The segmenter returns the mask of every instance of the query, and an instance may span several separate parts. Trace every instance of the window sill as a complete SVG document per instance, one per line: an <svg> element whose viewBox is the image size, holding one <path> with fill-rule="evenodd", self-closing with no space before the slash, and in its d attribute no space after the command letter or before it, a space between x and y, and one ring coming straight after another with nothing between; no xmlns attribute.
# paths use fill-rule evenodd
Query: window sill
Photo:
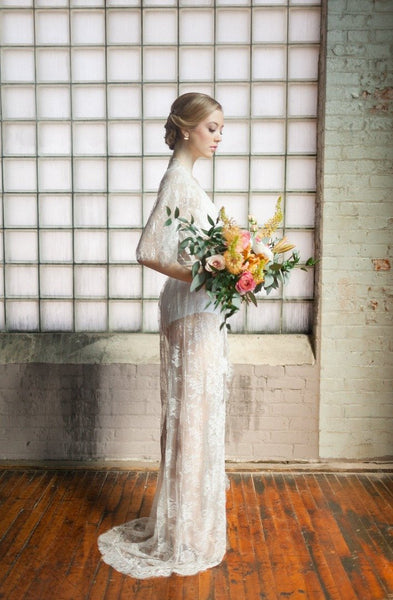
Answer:
<svg viewBox="0 0 393 600"><path fill-rule="evenodd" d="M136 334L62 333L2 333L0 337L0 364L25 363L70 364L108 364L117 363L140 364L159 364L159 334ZM264 334L247 335L229 334L229 357L232 364L285 365L315 364L315 359L309 337L303 334L274 335Z"/></svg>

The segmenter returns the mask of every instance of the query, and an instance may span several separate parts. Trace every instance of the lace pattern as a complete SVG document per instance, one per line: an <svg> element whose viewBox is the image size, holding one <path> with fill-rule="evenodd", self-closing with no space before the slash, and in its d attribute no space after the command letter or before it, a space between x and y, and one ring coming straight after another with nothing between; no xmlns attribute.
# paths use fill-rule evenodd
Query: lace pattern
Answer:
<svg viewBox="0 0 393 600"><path fill-rule="evenodd" d="M226 551L225 473L225 396L228 367L226 355L226 334L224 329L220 330L221 316L206 306L208 299L204 292L197 294L188 290L190 285L170 278L164 286L160 300L161 397L162 405L161 432L161 462L156 491L150 515L115 527L99 537L98 544L104 560L120 572L141 579L156 576L168 576L172 573L191 575L220 563ZM163 226L167 205L186 209L204 224L207 212L214 216L214 205L187 171L178 164L171 163L160 188L159 196L139 245L137 256L170 261L177 256L178 240L173 230Z"/></svg>

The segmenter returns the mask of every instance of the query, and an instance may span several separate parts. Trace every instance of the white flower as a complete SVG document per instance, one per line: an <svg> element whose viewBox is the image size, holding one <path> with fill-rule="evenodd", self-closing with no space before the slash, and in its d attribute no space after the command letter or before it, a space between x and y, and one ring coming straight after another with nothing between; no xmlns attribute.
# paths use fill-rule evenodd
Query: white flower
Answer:
<svg viewBox="0 0 393 600"><path fill-rule="evenodd" d="M253 240L252 243L252 249L254 253L260 255L264 256L266 260L271 261L273 260L273 253L269 247L265 244L262 241L257 235Z"/></svg>
<svg viewBox="0 0 393 600"><path fill-rule="evenodd" d="M212 272L216 270L223 270L225 267L225 261L223 256L219 254L209 256L206 260L205 268L207 272Z"/></svg>

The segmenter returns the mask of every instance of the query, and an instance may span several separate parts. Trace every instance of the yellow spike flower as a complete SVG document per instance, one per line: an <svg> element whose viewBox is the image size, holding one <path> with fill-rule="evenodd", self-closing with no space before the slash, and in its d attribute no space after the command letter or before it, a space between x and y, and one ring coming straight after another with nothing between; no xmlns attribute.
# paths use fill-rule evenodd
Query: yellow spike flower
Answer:
<svg viewBox="0 0 393 600"><path fill-rule="evenodd" d="M272 250L274 254L278 254L287 252L295 247L295 245L288 242L286 237L284 237L276 244L275 245Z"/></svg>
<svg viewBox="0 0 393 600"><path fill-rule="evenodd" d="M283 218L283 215L281 207L282 197L280 196L277 201L274 216L266 222L263 227L259 230L257 235L262 239L266 238L270 238L277 229Z"/></svg>

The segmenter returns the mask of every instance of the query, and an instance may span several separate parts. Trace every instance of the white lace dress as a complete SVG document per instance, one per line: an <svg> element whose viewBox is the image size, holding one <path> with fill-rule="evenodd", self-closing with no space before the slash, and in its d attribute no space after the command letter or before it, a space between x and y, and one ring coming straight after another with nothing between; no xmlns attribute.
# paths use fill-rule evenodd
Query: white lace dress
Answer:
<svg viewBox="0 0 393 600"><path fill-rule="evenodd" d="M220 331L222 317L211 307L205 307L209 300L204 291L190 293L189 284L173 279L168 279L162 291L160 302L161 378L162 419L161 424L161 463L156 492L150 517L138 519L113 528L99 537L98 544L104 561L123 573L141 579L156 576L168 576L172 573L191 575L220 563L226 551L226 528L225 497L226 488L224 439L226 378L228 373L225 327ZM173 210L178 206L183 216L193 215L197 223L207 227L207 213L214 218L217 212L215 206L186 168L177 159L172 159L161 183L157 200L138 246L137 259L159 260L163 265L185 260L178 252L179 237L175 226L163 226L167 218L166 205Z"/></svg>

